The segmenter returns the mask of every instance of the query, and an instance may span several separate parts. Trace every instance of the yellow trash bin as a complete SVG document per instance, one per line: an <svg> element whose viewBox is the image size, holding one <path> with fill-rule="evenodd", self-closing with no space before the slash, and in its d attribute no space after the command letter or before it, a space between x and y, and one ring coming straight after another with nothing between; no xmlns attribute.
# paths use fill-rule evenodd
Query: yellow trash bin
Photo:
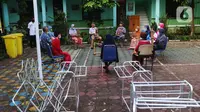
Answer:
<svg viewBox="0 0 200 112"><path fill-rule="evenodd" d="M23 46L22 39L24 35L21 33L13 33L15 34L10 34L17 37L16 40L17 38L17 53L18 55L22 55L23 53Z"/></svg>
<svg viewBox="0 0 200 112"><path fill-rule="evenodd" d="M17 56L17 41L16 36L8 35L4 36L1 37L4 38L6 47L6 51L10 58L16 58Z"/></svg>

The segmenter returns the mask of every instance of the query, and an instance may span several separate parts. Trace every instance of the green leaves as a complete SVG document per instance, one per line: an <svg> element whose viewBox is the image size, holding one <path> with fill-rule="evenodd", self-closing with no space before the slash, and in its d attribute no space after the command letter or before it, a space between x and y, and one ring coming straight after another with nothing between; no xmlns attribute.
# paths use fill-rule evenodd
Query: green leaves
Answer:
<svg viewBox="0 0 200 112"><path fill-rule="evenodd" d="M114 7L114 6L118 4L113 0L85 0L84 2L83 9L84 7L84 11L88 12L89 11L98 9L107 8L107 7L110 8Z"/></svg>

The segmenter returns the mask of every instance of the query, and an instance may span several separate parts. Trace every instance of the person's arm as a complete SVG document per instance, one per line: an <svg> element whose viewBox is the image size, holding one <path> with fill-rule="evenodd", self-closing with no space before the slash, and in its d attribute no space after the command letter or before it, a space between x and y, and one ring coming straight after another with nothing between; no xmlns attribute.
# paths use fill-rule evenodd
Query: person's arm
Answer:
<svg viewBox="0 0 200 112"><path fill-rule="evenodd" d="M28 27L26 28L30 29L31 23L28 23Z"/></svg>
<svg viewBox="0 0 200 112"><path fill-rule="evenodd" d="M89 34L92 35L93 34L92 29L91 27L89 30Z"/></svg>
<svg viewBox="0 0 200 112"><path fill-rule="evenodd" d="M126 28L124 26L123 31L123 33L126 34Z"/></svg>
<svg viewBox="0 0 200 112"><path fill-rule="evenodd" d="M141 43L142 42L139 42L134 51L134 54L138 52L139 47Z"/></svg>
<svg viewBox="0 0 200 112"><path fill-rule="evenodd" d="M118 27L115 34L118 36L119 30L119 29Z"/></svg>

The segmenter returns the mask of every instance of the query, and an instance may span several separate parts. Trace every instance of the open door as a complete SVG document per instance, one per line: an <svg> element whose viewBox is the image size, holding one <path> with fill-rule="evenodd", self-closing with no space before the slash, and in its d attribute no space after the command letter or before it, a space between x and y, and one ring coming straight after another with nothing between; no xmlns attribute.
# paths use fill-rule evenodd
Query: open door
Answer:
<svg viewBox="0 0 200 112"><path fill-rule="evenodd" d="M129 30L130 32L134 32L138 25L139 27L140 25L140 16L129 16Z"/></svg>

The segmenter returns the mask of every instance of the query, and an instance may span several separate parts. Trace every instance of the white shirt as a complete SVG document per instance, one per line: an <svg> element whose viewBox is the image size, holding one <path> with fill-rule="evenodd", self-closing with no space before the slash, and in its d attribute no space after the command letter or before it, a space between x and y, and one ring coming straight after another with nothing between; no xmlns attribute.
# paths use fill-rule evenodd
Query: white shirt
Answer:
<svg viewBox="0 0 200 112"><path fill-rule="evenodd" d="M92 26L89 30L89 34L96 34L97 27L96 29L96 27L92 28Z"/></svg>
<svg viewBox="0 0 200 112"><path fill-rule="evenodd" d="M36 35L36 27L34 22L33 24L32 20L30 23L29 21L28 27L29 31L29 35L32 36Z"/></svg>
<svg viewBox="0 0 200 112"><path fill-rule="evenodd" d="M72 35L77 35L77 30L73 28L70 28L69 30L69 34Z"/></svg>

